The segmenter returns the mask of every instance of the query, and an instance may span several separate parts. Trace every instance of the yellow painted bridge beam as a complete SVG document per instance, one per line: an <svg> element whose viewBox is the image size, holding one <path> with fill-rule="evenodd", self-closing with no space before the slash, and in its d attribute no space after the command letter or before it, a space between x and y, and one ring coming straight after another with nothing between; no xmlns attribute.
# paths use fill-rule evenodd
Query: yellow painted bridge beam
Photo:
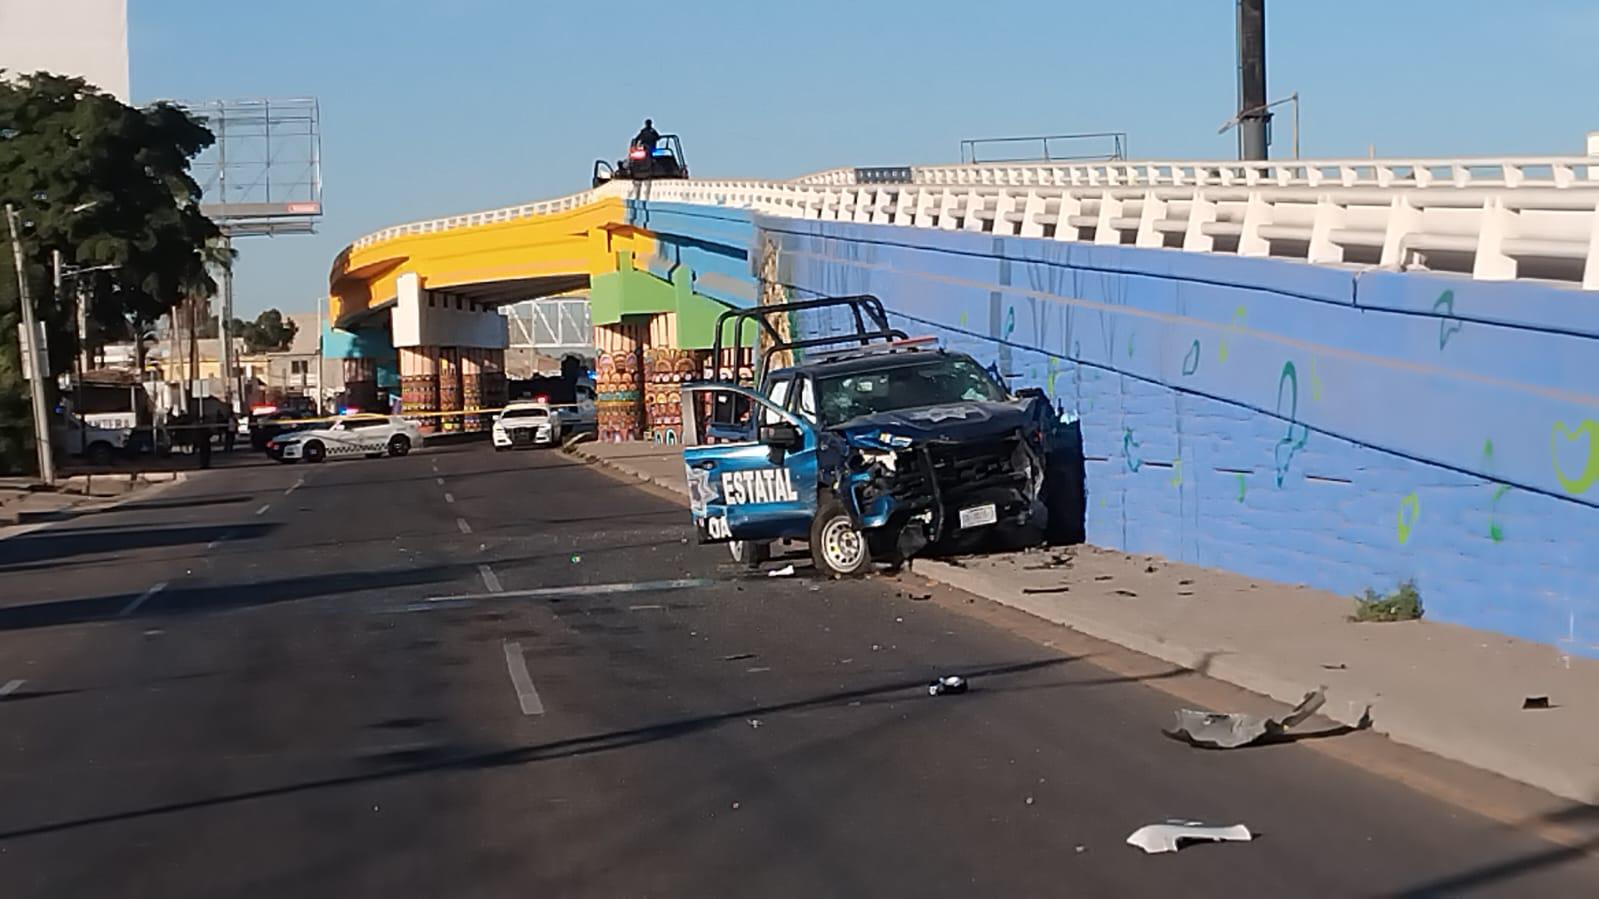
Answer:
<svg viewBox="0 0 1599 899"><path fill-rule="evenodd" d="M625 203L619 198L604 198L589 204L558 212L416 234L405 234L346 250L337 258L330 276L330 319L336 326L347 327L396 299L396 282L403 273L417 273L424 289L461 289L507 282L570 279L576 276L592 276L616 271L618 252L627 251L639 258L655 253L655 239L651 233L626 225Z"/></svg>

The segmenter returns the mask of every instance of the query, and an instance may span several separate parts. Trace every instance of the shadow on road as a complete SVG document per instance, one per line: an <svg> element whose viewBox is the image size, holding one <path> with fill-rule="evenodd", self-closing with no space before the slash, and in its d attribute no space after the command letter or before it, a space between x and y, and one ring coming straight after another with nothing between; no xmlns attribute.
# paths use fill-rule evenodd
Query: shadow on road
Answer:
<svg viewBox="0 0 1599 899"><path fill-rule="evenodd" d="M89 527L47 530L24 534L0 542L0 572L19 570L29 562L58 561L84 555L116 553L135 550L209 543L226 535L229 540L259 539L274 530L276 525L269 523L254 523L154 528L146 526Z"/></svg>
<svg viewBox="0 0 1599 899"><path fill-rule="evenodd" d="M478 572L476 562L414 568L340 572L245 583L170 588L154 595L139 607L132 617L218 612L356 592L452 581ZM126 611L140 596L139 591L112 595L0 607L0 631L20 630L82 623L126 616Z"/></svg>
<svg viewBox="0 0 1599 899"><path fill-rule="evenodd" d="M298 782L73 819L0 830L0 842L257 800L440 772L487 770L597 754L696 734L729 723L743 724L748 718L838 705L895 692L926 690L925 678L887 682L786 702L744 707L731 711L664 722L641 727L518 747L465 754L449 754L414 762L401 762L394 768ZM1050 668L1076 661L1076 657L1059 657L961 670L969 678L992 678ZM963 701L1004 692L1005 688L990 686Z"/></svg>

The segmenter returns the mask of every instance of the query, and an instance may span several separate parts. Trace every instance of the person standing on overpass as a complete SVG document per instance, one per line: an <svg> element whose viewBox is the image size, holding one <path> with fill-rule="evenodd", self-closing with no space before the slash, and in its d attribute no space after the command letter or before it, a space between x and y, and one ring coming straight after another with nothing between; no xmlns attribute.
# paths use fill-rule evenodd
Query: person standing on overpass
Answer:
<svg viewBox="0 0 1599 899"><path fill-rule="evenodd" d="M643 127L633 140L634 146L642 146L648 154L653 154L660 137L659 133L653 128L652 121L647 118Z"/></svg>

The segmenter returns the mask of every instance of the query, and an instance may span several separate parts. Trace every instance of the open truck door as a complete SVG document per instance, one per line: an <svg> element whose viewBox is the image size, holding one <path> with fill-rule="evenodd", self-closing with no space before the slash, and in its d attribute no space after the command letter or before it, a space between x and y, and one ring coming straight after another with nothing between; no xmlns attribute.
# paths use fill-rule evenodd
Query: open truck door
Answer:
<svg viewBox="0 0 1599 899"><path fill-rule="evenodd" d="M701 544L806 537L817 508L817 435L812 425L751 390L725 383L686 384L681 390L684 421L684 461L694 524Z"/></svg>

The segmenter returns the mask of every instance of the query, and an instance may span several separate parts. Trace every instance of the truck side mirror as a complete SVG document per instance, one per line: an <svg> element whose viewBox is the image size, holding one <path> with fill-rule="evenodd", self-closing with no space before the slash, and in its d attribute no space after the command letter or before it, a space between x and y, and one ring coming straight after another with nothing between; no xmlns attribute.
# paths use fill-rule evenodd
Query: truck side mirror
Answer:
<svg viewBox="0 0 1599 899"><path fill-rule="evenodd" d="M762 426L759 431L760 442L776 449L787 451L799 449L803 443L803 438L798 427L789 422L784 421Z"/></svg>

